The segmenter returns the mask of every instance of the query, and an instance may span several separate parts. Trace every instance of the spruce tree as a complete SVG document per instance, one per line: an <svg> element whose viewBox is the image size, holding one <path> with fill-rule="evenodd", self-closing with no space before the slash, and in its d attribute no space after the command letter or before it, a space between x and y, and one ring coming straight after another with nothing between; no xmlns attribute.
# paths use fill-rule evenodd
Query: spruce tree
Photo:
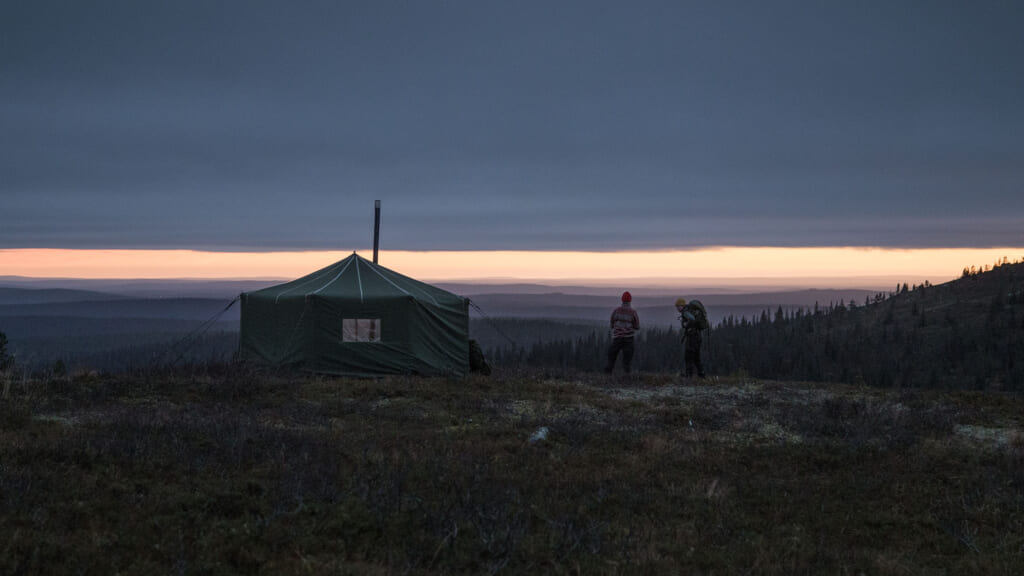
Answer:
<svg viewBox="0 0 1024 576"><path fill-rule="evenodd" d="M0 370L5 370L13 365L14 358L7 353L8 341L6 334L0 331Z"/></svg>

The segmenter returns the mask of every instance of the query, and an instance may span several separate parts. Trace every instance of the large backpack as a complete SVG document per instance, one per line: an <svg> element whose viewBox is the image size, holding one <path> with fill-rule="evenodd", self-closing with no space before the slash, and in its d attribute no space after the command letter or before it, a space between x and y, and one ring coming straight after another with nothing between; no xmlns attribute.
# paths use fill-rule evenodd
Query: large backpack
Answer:
<svg viewBox="0 0 1024 576"><path fill-rule="evenodd" d="M705 330L709 328L709 324L705 307L699 300L690 300L684 308L684 313L688 312L689 314L693 316L693 320L691 320L692 326L698 330Z"/></svg>

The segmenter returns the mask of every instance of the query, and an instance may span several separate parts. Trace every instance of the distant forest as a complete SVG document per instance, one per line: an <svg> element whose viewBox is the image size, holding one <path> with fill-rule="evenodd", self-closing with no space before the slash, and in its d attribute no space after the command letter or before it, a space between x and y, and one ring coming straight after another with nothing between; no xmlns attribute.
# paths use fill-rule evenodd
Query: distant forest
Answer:
<svg viewBox="0 0 1024 576"><path fill-rule="evenodd" d="M944 284L899 285L891 292L879 293L862 301L820 303L812 307L766 309L752 317L728 315L706 334L703 355L709 375L747 375L758 378L866 384L883 387L1024 390L1024 263L1003 261L987 266L965 268L961 278ZM185 364L223 364L233 362L238 343L238 333L219 323L206 332L188 332L195 322L161 320L167 331L148 324L144 333L117 333L112 326L108 333L76 336L65 318L61 325L72 334L37 336L6 344L6 364L17 373L62 373L80 370L122 372ZM610 339L603 322L510 318L473 318L470 322L470 335L479 341L491 365L498 370L538 370L559 375L598 371L603 367ZM681 372L682 363L679 328L669 326L642 330L637 337L634 370L655 373ZM22 319L38 329L43 319Z"/></svg>
<svg viewBox="0 0 1024 576"><path fill-rule="evenodd" d="M900 285L892 292L879 294L862 302L833 302L802 311L766 310L754 318L728 316L706 334L703 358L710 374L747 375L760 378L869 384L884 387L910 387L1024 390L1024 264L1003 261L991 266L966 268L960 279L941 285ZM488 356L497 367L535 367L564 372L600 370L611 339L604 328L571 337L537 339L528 344L504 344L488 349ZM669 328L643 330L637 337L634 369L650 372L681 371L680 330ZM499 321L496 328L517 329L516 322Z"/></svg>
<svg viewBox="0 0 1024 576"><path fill-rule="evenodd" d="M194 336L173 332L135 333L35 338L27 339L16 343L10 342L6 348L14 373L63 375L84 371L93 371L115 373L153 370L151 369L189 364L225 364L232 361L238 346L238 332L218 329Z"/></svg>

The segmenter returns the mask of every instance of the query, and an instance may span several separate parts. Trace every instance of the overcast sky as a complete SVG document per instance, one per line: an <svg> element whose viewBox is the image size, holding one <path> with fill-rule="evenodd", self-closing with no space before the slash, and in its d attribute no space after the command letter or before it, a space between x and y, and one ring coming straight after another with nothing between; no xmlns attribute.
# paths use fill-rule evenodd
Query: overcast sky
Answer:
<svg viewBox="0 0 1024 576"><path fill-rule="evenodd" d="M742 2L374 1L6 1L0 4L0 248L191 248L216 250L353 249L371 245L373 199L383 200L382 248L409 250L619 250L683 248L711 245L954 247L1024 246L1024 3L1017 1Z"/></svg>

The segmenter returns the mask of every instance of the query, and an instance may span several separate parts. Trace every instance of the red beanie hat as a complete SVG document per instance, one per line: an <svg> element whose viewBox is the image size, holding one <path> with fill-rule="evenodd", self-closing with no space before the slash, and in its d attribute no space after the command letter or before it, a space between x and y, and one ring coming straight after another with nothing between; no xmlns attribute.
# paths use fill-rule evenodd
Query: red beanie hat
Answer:
<svg viewBox="0 0 1024 576"><path fill-rule="evenodd" d="M630 292L626 291L622 294L621 300L624 302L631 302L632 298Z"/></svg>

